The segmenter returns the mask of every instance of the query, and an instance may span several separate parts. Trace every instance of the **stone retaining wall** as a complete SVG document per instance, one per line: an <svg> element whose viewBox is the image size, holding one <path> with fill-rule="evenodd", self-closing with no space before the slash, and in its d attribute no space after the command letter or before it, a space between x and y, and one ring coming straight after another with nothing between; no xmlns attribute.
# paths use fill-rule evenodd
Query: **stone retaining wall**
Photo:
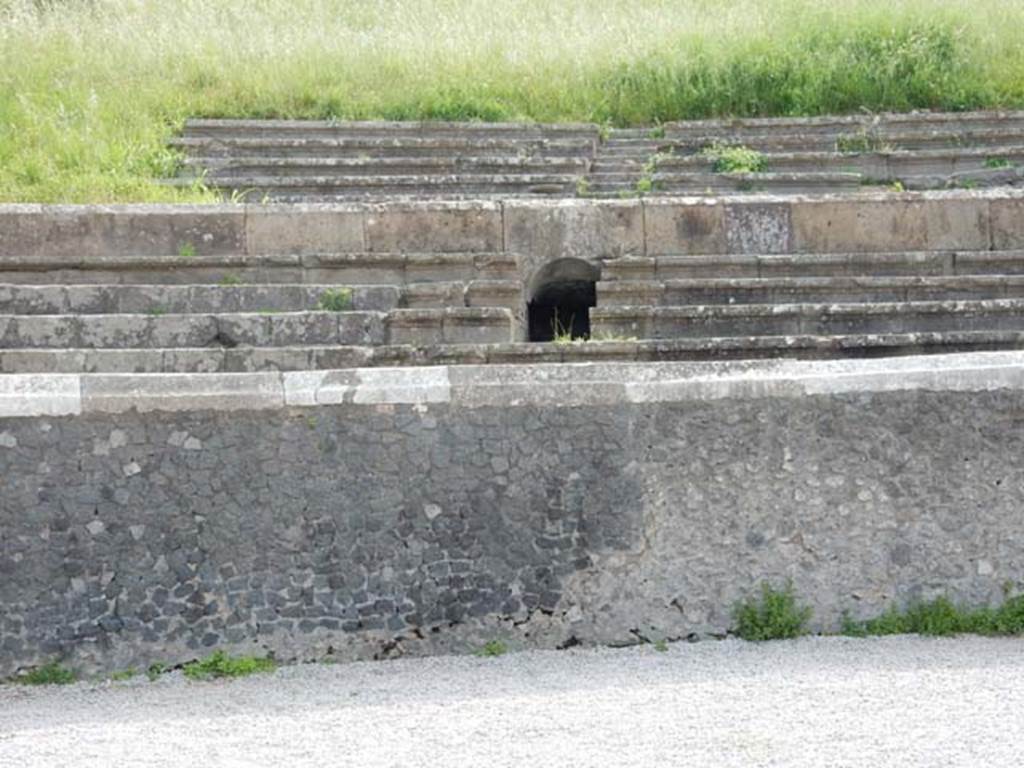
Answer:
<svg viewBox="0 0 1024 768"><path fill-rule="evenodd" d="M181 662L218 648L250 654L272 650L282 658L361 657L468 650L499 636L514 646L552 647L576 643L619 643L724 633L733 603L765 580L787 580L815 607L815 628L836 629L843 609L862 617L896 603L943 594L973 603L1000 599L1004 583L1024 580L1024 352L868 361L459 367L285 374L0 376L0 677L56 657L88 671Z"/></svg>

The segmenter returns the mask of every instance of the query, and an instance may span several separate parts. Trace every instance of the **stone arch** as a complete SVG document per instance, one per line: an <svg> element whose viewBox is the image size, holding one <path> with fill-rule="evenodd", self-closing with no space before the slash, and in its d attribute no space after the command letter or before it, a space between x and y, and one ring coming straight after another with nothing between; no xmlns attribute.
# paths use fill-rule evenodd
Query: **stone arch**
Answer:
<svg viewBox="0 0 1024 768"><path fill-rule="evenodd" d="M600 267L581 259L563 258L548 263L535 274L529 283L527 300L528 336L530 341L552 341L557 336L567 333L574 339L584 339L590 336L589 309L596 305L596 284L600 277Z"/></svg>

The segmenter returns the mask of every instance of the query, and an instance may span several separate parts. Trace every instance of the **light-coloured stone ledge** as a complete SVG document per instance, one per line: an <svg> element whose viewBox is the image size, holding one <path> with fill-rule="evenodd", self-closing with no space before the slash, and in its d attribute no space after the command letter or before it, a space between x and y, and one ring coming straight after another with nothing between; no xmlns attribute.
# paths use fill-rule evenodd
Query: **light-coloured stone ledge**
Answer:
<svg viewBox="0 0 1024 768"><path fill-rule="evenodd" d="M876 394L901 391L974 392L997 390L1024 390L1024 352L1012 351L840 361L752 361L697 363L610 363L362 368L338 371L193 374L17 374L0 376L0 418L40 417L137 411L237 411L337 405L366 406L447 404L463 408L535 406L564 407L629 403L683 402L730 398L765 399L848 394Z"/></svg>

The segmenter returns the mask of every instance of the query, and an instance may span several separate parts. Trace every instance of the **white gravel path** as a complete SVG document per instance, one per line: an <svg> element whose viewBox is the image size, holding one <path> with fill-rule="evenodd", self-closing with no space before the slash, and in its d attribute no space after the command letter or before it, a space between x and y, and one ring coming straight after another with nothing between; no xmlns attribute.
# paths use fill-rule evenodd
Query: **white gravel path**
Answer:
<svg viewBox="0 0 1024 768"><path fill-rule="evenodd" d="M675 644L665 653L652 648L517 653L498 658L451 657L356 664L289 666L269 675L233 681L191 684L176 673L151 684L147 680L41 688L0 686L0 764L3 768L77 766L270 766L285 768L312 766L629 766L815 766L963 766L992 768L1024 766L1024 640L968 638L942 640L906 637L862 640L819 638L755 645L734 641Z"/></svg>

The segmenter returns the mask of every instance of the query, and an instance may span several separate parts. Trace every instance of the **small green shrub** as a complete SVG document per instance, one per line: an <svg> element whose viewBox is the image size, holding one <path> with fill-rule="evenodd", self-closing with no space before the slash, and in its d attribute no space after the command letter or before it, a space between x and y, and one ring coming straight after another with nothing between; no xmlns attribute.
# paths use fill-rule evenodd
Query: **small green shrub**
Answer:
<svg viewBox="0 0 1024 768"><path fill-rule="evenodd" d="M702 155L713 162L712 170L716 173L761 173L767 171L767 159L761 152L742 146L731 146L720 144L715 144L704 149Z"/></svg>
<svg viewBox="0 0 1024 768"><path fill-rule="evenodd" d="M196 255L196 249L194 245L186 242L180 245L178 252L179 257L184 258L194 258Z"/></svg>
<svg viewBox="0 0 1024 768"><path fill-rule="evenodd" d="M642 194L650 193L654 188L653 180L647 176L643 176L636 182L635 189L637 193Z"/></svg>
<svg viewBox="0 0 1024 768"><path fill-rule="evenodd" d="M508 650L507 644L500 640L490 640L474 654L481 657L497 657L506 654Z"/></svg>
<svg viewBox="0 0 1024 768"><path fill-rule="evenodd" d="M806 633L806 625L812 614L810 607L798 606L791 582L783 590L776 590L766 582L762 584L760 599L751 598L737 605L734 611L734 617L736 624L734 631L739 637L749 641L759 641L794 638Z"/></svg>
<svg viewBox="0 0 1024 768"><path fill-rule="evenodd" d="M152 682L156 680L167 671L167 666L162 662L154 662L147 668L146 673L148 679Z"/></svg>
<svg viewBox="0 0 1024 768"><path fill-rule="evenodd" d="M1002 169L1011 167L1012 163L1006 158L998 158L990 157L985 160L984 167L988 169Z"/></svg>
<svg viewBox="0 0 1024 768"><path fill-rule="evenodd" d="M241 277L236 274L230 273L225 275L219 280L219 285L225 287L236 286L242 283Z"/></svg>
<svg viewBox="0 0 1024 768"><path fill-rule="evenodd" d="M654 649L659 652L667 652L669 649L667 641L664 639L659 639L653 643Z"/></svg>
<svg viewBox="0 0 1024 768"><path fill-rule="evenodd" d="M111 681L125 681L131 679L137 675L137 671L133 668L129 668L124 670L113 673L111 676Z"/></svg>
<svg viewBox="0 0 1024 768"><path fill-rule="evenodd" d="M232 678L272 671L276 666L274 661L271 657L263 658L242 656L238 657L229 656L222 651L216 651L205 659L188 663L183 668L184 675L191 680L207 680L228 677Z"/></svg>
<svg viewBox="0 0 1024 768"><path fill-rule="evenodd" d="M577 197L587 197L590 195L591 191L590 181L584 177L578 179L576 186L576 193Z"/></svg>
<svg viewBox="0 0 1024 768"><path fill-rule="evenodd" d="M1024 635L1024 594L1008 599L992 614L987 627L991 634L1008 635Z"/></svg>
<svg viewBox="0 0 1024 768"><path fill-rule="evenodd" d="M32 669L13 678L13 682L26 685L64 685L76 682L77 674L72 670L55 661Z"/></svg>
<svg viewBox="0 0 1024 768"><path fill-rule="evenodd" d="M1024 594L1006 600L1000 607L994 609L988 606L972 609L954 605L947 597L940 597L934 600L912 604L902 611L893 606L877 617L863 621L856 621L845 615L842 624L842 633L849 636L859 637L901 634L918 634L932 636L947 636L970 633L985 635L1024 635Z"/></svg>
<svg viewBox="0 0 1024 768"><path fill-rule="evenodd" d="M349 288L334 288L325 290L320 296L318 300L318 308L323 311L340 312L346 311L350 309L352 305L352 290Z"/></svg>

